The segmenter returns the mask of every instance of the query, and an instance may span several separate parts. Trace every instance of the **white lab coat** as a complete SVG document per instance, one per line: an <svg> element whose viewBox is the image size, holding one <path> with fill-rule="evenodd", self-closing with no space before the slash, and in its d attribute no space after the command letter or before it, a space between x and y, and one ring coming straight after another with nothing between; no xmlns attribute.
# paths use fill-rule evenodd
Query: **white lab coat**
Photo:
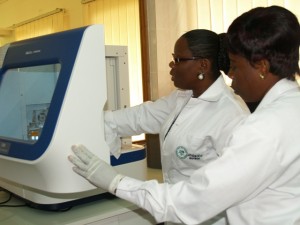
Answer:
<svg viewBox="0 0 300 225"><path fill-rule="evenodd" d="M273 87L268 92L254 113L249 116L234 132L223 152L222 156L194 172L186 182L178 182L174 184L159 184L155 181L144 182L126 177L119 183L117 190L117 196L135 203L149 211L159 221L166 221L181 222L187 224L197 224L210 218L227 208L228 221L232 225L300 225L300 97L300 91L297 83L283 78Z"/></svg>
<svg viewBox="0 0 300 225"><path fill-rule="evenodd" d="M219 157L222 153L222 150L226 140L231 133L234 127L244 118L249 115L249 111L245 103L226 85L222 76L219 77L210 88L198 98L191 98L192 92L188 91L176 90L168 96L162 98L154 102L148 102L135 107L117 111L105 113L106 131L106 141L110 144L110 148L117 150L120 148L118 140L120 136L136 135L142 133L160 133L160 139L162 166L163 177L165 182L172 184L189 179L190 175L196 170ZM173 122L173 126L169 129ZM173 120L177 117L176 121Z"/></svg>

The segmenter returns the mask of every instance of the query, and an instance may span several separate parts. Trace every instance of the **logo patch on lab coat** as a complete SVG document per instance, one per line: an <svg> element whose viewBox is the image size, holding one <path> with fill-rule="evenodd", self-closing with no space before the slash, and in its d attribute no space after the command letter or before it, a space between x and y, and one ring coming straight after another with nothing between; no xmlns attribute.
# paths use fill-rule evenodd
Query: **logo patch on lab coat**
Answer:
<svg viewBox="0 0 300 225"><path fill-rule="evenodd" d="M185 159L187 158L191 160L200 160L203 155L201 154L192 154L188 153L188 151L182 146L180 146L176 148L176 153L177 157L181 159Z"/></svg>
<svg viewBox="0 0 300 225"><path fill-rule="evenodd" d="M188 155L188 153L186 149L182 146L180 146L176 148L176 153L177 157L181 159L185 159Z"/></svg>

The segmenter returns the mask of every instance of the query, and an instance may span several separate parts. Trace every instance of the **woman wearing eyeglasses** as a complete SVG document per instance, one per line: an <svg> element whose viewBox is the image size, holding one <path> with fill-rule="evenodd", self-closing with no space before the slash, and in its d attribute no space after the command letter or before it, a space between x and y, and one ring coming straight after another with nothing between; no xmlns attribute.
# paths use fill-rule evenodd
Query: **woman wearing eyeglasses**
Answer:
<svg viewBox="0 0 300 225"><path fill-rule="evenodd" d="M161 98L154 102L147 102L137 106L115 111L109 111L105 112L106 136L106 140L110 146L111 151L117 156L120 149L120 137L136 135L143 133L160 134L163 174L166 181L173 183L183 179L186 179L193 170L218 157L222 153L218 151L224 144L227 137L235 126L243 117L249 113L248 109L242 99L234 94L232 90L225 83L220 71L228 72L229 68L229 59L223 43L217 34L211 31L202 29L196 29L188 32L182 35L177 41L174 48L173 59L169 64L170 68L171 79L177 89L167 96ZM184 158L180 153L185 152L191 156Z"/></svg>
<svg viewBox="0 0 300 225"><path fill-rule="evenodd" d="M171 184L188 180L191 174L196 170L219 157L223 154L222 150L228 137L239 122L250 113L246 105L225 83L220 71L229 72L229 59L222 41L217 34L209 30L197 29L183 34L177 41L174 48L173 59L169 64L170 68L171 79L177 89L168 96L161 98L154 102L147 102L134 107L115 111L109 111L105 113L106 133L106 139L112 151L117 155L120 148L118 144L120 137L136 135L143 133L159 134L160 138L162 171L164 182Z"/></svg>

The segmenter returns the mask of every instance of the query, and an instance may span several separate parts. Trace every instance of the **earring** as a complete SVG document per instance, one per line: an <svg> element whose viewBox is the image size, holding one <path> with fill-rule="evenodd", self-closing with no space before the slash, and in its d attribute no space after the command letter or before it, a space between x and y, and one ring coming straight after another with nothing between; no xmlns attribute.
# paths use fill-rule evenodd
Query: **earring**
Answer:
<svg viewBox="0 0 300 225"><path fill-rule="evenodd" d="M203 75L205 74L201 72L198 76L198 77L199 80L203 80L205 76Z"/></svg>
<svg viewBox="0 0 300 225"><path fill-rule="evenodd" d="M265 77L261 72L259 75L261 79L264 79Z"/></svg>

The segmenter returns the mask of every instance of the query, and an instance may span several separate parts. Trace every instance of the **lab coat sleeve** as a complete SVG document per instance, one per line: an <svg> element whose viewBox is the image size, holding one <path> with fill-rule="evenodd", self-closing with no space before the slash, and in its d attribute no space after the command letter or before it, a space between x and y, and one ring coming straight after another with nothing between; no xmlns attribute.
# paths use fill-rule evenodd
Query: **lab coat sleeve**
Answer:
<svg viewBox="0 0 300 225"><path fill-rule="evenodd" d="M113 121L112 114L110 111L105 111L107 112L104 112L104 121L105 139L107 144L108 144L111 154L115 156L118 159L121 153L121 140L117 133L117 127L115 123L109 122L112 121Z"/></svg>
<svg viewBox="0 0 300 225"><path fill-rule="evenodd" d="M140 105L132 107L114 111L104 111L105 134L105 138L108 145L112 154L118 154L121 147L120 137L124 137L128 136L137 135L144 133L153 133L151 134L159 133L162 124L171 111L175 106L178 91L174 91L168 96L161 98L154 102L146 102Z"/></svg>
<svg viewBox="0 0 300 225"><path fill-rule="evenodd" d="M215 161L195 171L187 182L179 182L173 185L167 184L160 184L155 181L142 182L126 177L120 183L117 189L117 196L132 202L149 211L155 218L159 222L165 221L178 222L186 224L198 224L211 218L226 209L232 206L255 196L274 181L282 171L276 151L276 139L272 138L260 130L255 129L250 126L245 126L241 129L237 129L232 138L230 146L225 150L223 155Z"/></svg>

